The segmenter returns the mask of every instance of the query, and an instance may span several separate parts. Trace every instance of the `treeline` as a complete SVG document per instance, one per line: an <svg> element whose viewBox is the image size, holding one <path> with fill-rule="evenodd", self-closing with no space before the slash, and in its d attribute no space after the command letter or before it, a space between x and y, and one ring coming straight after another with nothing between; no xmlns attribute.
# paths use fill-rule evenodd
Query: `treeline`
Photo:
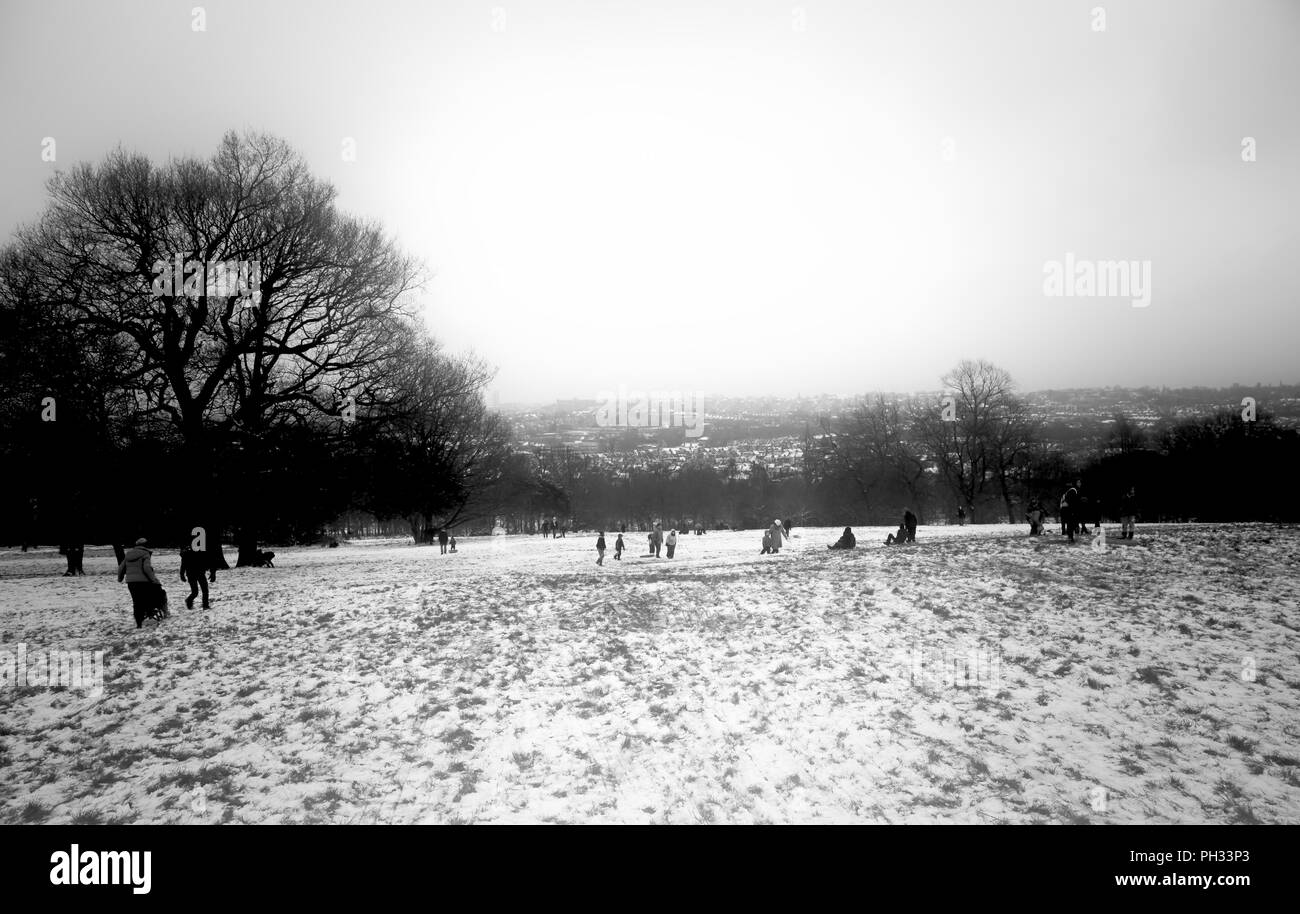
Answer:
<svg viewBox="0 0 1300 914"><path fill-rule="evenodd" d="M1063 490L1080 479L1092 510L1115 520L1122 495L1133 487L1143 520L1300 521L1300 487L1289 470L1300 462L1300 433L1279 426L1265 410L1250 418L1228 408L1211 416L1167 420L1147 431L1122 414L1113 417L1108 438L1090 454L1076 455L1071 440L1031 413L1008 372L984 361L964 361L941 379L945 393L935 397L871 397L841 417L821 419L816 432L806 433L800 471L777 479L765 464L713 466L698 459L673 469L663 462L609 470L609 461L558 447L529 455L527 466L536 480L526 501L503 502L503 523L510 532L536 532L552 516L581 529L645 529L656 521L678 528L758 528L778 517L800 525L893 524L910 508L924 523L953 522L960 508L972 522L1022 522L1030 500L1038 499L1054 517Z"/></svg>
<svg viewBox="0 0 1300 914"><path fill-rule="evenodd" d="M210 159L180 159L160 165L123 150L50 179L48 209L0 252L0 501L0 537L11 543L124 543L143 535L160 544L236 542L241 564L264 542L308 542L349 509L404 522L414 536L488 512L483 497L513 489L503 482L512 466L508 429L482 401L490 373L479 361L446 355L413 315L422 270L377 226L338 211L332 186L311 176L300 156L274 136L231 134Z"/></svg>

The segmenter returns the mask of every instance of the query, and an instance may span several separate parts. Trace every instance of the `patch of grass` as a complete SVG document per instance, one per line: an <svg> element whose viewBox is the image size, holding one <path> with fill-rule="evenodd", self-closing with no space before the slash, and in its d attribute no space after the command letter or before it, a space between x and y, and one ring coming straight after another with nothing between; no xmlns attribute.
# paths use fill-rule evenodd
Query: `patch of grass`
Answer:
<svg viewBox="0 0 1300 914"><path fill-rule="evenodd" d="M1245 737L1236 735L1230 735L1226 741L1228 746L1246 755L1252 754L1255 748L1255 742Z"/></svg>
<svg viewBox="0 0 1300 914"><path fill-rule="evenodd" d="M473 749L477 742L473 734L464 727L457 727L456 729L446 732L441 738L455 751L467 752Z"/></svg>
<svg viewBox="0 0 1300 914"><path fill-rule="evenodd" d="M19 816L21 822L29 824L43 822L50 814L51 810L43 804L37 801L30 801L21 808Z"/></svg>

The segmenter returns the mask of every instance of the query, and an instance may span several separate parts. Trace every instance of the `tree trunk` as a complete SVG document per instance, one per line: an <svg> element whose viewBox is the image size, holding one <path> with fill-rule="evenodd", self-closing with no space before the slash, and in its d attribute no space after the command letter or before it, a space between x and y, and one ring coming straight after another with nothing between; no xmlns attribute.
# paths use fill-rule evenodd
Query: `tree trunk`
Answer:
<svg viewBox="0 0 1300 914"><path fill-rule="evenodd" d="M250 567L256 564L258 550L257 531L255 526L248 524L241 529L237 539L238 553L235 567Z"/></svg>

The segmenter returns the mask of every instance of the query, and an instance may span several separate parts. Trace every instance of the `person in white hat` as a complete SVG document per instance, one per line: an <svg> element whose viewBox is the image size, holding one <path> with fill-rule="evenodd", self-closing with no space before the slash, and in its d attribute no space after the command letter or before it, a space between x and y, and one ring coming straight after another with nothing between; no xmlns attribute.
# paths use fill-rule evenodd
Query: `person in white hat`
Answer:
<svg viewBox="0 0 1300 914"><path fill-rule="evenodd" d="M157 607L158 593L161 584L151 564L152 551L148 547L147 539L143 537L136 540L134 547L126 551L123 561L118 565L118 578L119 584L125 580L132 598L134 614L138 630L142 628L144 619Z"/></svg>
<svg viewBox="0 0 1300 914"><path fill-rule="evenodd" d="M788 538L779 518L776 518L769 530L771 541L770 548L773 553L779 553L782 543L783 537Z"/></svg>

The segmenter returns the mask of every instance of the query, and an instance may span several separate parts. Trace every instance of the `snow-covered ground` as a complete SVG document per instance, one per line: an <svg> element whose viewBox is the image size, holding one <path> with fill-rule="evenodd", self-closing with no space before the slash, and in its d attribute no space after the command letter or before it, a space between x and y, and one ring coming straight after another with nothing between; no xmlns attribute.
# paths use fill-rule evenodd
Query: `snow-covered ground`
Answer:
<svg viewBox="0 0 1300 914"><path fill-rule="evenodd" d="M172 619L137 633L108 548L88 549L84 579L65 578L55 550L0 551L0 661L12 663L0 690L0 822L1142 822L1300 822L1300 530L1292 526L1142 526L1136 542L1067 546L1055 535L1032 541L1020 527L922 527L916 547L884 548L885 528L854 528L863 546L849 553L825 550L841 531L800 529L779 556L759 556L759 531L682 536L676 559L645 559L645 534L627 534L630 555L595 566L594 536L462 538L456 555L394 543L352 543L336 548L277 548L276 568L220 572L210 613L184 610L175 551L159 552L155 562L172 599ZM29 663L49 650L103 652L103 690L14 683L19 645Z"/></svg>

